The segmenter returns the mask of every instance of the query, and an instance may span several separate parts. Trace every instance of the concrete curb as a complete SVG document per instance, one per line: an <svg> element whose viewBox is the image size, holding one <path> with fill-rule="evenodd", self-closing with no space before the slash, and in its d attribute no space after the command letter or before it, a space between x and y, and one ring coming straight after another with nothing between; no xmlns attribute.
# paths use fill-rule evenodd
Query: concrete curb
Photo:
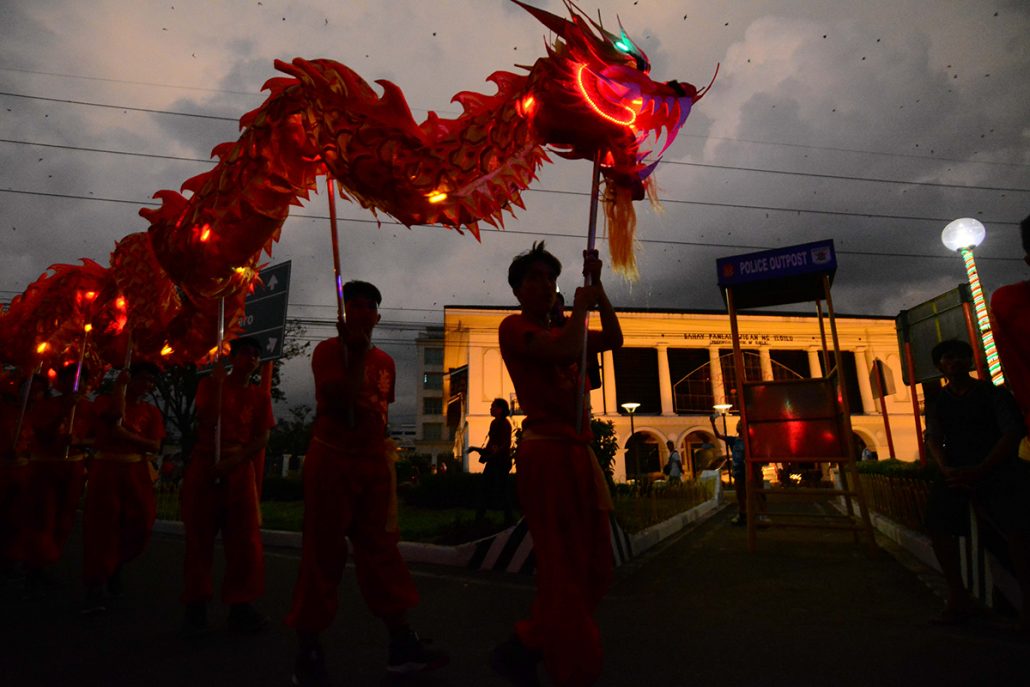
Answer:
<svg viewBox="0 0 1030 687"><path fill-rule="evenodd" d="M679 532L689 525L701 521L718 511L721 504L721 490L717 480L713 497L699 505L628 537L630 546L627 559L637 556ZM399 549L404 560L410 563L421 563L457 567L468 567L476 554L477 549L485 542L510 533L513 527L502 532L482 539L453 546L404 541L399 542ZM300 550L302 545L302 534L297 532L261 529L262 541L265 547ZM153 529L155 533L166 534L180 537L184 535L184 525L181 521L156 520Z"/></svg>
<svg viewBox="0 0 1030 687"><path fill-rule="evenodd" d="M719 510L721 505L717 498L713 498L687 511L678 514L637 533L630 535L630 539L633 557L638 556L668 538L676 534L689 525L700 521L710 516Z"/></svg>

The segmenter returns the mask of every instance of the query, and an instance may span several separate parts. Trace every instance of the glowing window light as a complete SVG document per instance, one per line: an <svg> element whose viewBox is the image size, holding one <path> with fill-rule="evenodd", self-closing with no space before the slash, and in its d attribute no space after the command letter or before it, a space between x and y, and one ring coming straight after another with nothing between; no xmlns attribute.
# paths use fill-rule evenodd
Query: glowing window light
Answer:
<svg viewBox="0 0 1030 687"><path fill-rule="evenodd" d="M440 191L435 191L427 195L427 199L431 204L435 204L439 203L443 201L448 197L447 193Z"/></svg>
<svg viewBox="0 0 1030 687"><path fill-rule="evenodd" d="M586 64L581 64L577 72L577 84L582 96L589 106L598 114L605 119L619 125L626 126L632 126L636 120L637 114L630 108L622 105L618 105L628 113L629 117L627 120L621 120L606 113L595 103L586 90L583 79L583 73L586 69Z"/></svg>
<svg viewBox="0 0 1030 687"><path fill-rule="evenodd" d="M160 356L166 357L173 353L174 349L170 345L166 344L162 348L160 352Z"/></svg>
<svg viewBox="0 0 1030 687"><path fill-rule="evenodd" d="M959 252L964 261L971 289L975 314L984 348L988 370L992 382L996 385L1005 384L999 357L993 336L985 299L972 252L969 248L961 247Z"/></svg>

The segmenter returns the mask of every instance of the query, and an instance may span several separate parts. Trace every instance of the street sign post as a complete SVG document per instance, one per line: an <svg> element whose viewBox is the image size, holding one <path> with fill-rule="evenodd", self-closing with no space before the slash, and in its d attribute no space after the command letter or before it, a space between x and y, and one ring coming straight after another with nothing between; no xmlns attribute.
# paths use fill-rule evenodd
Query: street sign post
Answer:
<svg viewBox="0 0 1030 687"><path fill-rule="evenodd" d="M255 338L261 346L261 361L276 360L282 356L285 331L291 269L291 262L287 261L264 269L260 271L261 282L247 298L245 302L245 313L238 323L244 328L244 335Z"/></svg>

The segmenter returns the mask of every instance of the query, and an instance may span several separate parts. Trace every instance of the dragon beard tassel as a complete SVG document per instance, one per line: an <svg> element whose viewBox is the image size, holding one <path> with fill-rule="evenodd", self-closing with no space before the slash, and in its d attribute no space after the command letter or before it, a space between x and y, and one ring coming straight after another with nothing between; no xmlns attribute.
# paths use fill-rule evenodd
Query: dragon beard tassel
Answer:
<svg viewBox="0 0 1030 687"><path fill-rule="evenodd" d="M635 236L637 223L631 188L606 182L603 200L605 212L612 269L620 274L628 281L632 283L640 279L636 261L636 240ZM663 209L658 198L657 186L652 175L643 181L646 194L653 208L659 212Z"/></svg>

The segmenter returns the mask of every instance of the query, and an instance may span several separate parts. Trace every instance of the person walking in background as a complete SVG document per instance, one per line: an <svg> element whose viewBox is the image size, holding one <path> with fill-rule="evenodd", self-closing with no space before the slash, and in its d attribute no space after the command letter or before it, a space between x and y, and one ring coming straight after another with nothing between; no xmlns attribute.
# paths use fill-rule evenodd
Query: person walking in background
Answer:
<svg viewBox="0 0 1030 687"><path fill-rule="evenodd" d="M318 343L312 358L317 408L312 437L303 468L304 494L303 542L300 569L287 622L297 632L299 647L292 678L297 685L328 685L329 678L318 636L331 624L337 612L338 592L347 557L348 538L353 547L358 584L370 612L382 619L389 632L388 673L405 674L441 667L449 661L446 653L427 647L407 623L407 612L418 604L419 596L398 547L395 475L387 441L388 405L394 401L395 365L391 357L371 343L372 331L380 319L381 294L373 284L353 280L342 287L346 320L338 322L338 336Z"/></svg>
<svg viewBox="0 0 1030 687"><path fill-rule="evenodd" d="M509 419L509 404L504 398L496 398L491 405L491 414L493 418L489 428L487 445L483 447L470 447L469 451L480 452L480 462L485 464L482 481L482 486L476 519L478 523L484 520L487 509L499 503L503 509L506 526L514 523L511 500L508 494L507 478L512 466L511 448L512 428Z"/></svg>
<svg viewBox="0 0 1030 687"><path fill-rule="evenodd" d="M709 418L712 429L715 436L726 443L731 455L731 469L733 478L738 510L737 515L731 520L732 524L741 526L746 525L747 517L747 495L745 449L744 442L740 435L742 423L738 420L735 426L735 436L728 436L721 433L716 424L717 414L711 414Z"/></svg>
<svg viewBox="0 0 1030 687"><path fill-rule="evenodd" d="M493 669L521 686L537 684L537 663L541 660L554 685L591 685L600 677L603 652L595 611L611 583L613 571L609 518L612 504L605 478L592 451L588 404L584 402L579 417L576 411L587 390L581 383L579 367L585 341L588 355L622 346L623 337L618 320L601 282L601 263L595 251L585 252L583 270L591 285L576 289L572 312L564 326L556 327L551 321L561 263L539 243L512 261L507 277L521 311L504 319L498 329L501 352L525 416L516 461L519 498L532 540L537 569L537 591L529 618L516 623L514 635L495 649L492 658ZM602 330L585 332L588 311L597 307Z"/></svg>
<svg viewBox="0 0 1030 687"><path fill-rule="evenodd" d="M83 613L106 611L105 593L117 598L123 594L122 570L124 565L141 554L147 545L156 516L155 494L149 470L149 460L159 452L165 434L164 419L158 408L144 399L152 392L160 371L157 366L148 362L137 362L121 373L111 393L98 397L94 403L95 457L90 468L83 522L83 577L86 589L86 598Z"/></svg>
<svg viewBox="0 0 1030 687"><path fill-rule="evenodd" d="M247 633L259 632L268 624L268 618L257 611L252 604L264 594L264 564L260 525L260 496L257 490L256 466L258 457L266 447L271 429L275 424L270 393L250 382L260 363L260 345L256 339L245 337L231 341L229 361L233 370L226 376L223 362L216 365L212 374L201 381L196 394L197 436L182 488L182 515L185 531L184 586L182 601L186 607L185 631L194 635L207 629L207 606L213 594L212 571L215 537L221 530L226 562L226 569L221 598L229 607L228 625L232 630ZM220 432L220 451L216 461L215 445Z"/></svg>
<svg viewBox="0 0 1030 687"><path fill-rule="evenodd" d="M682 466L682 458L677 450L673 441L669 440L667 443L667 447L669 454L666 465L666 473L669 485L673 486L677 486L681 484L683 471Z"/></svg>

